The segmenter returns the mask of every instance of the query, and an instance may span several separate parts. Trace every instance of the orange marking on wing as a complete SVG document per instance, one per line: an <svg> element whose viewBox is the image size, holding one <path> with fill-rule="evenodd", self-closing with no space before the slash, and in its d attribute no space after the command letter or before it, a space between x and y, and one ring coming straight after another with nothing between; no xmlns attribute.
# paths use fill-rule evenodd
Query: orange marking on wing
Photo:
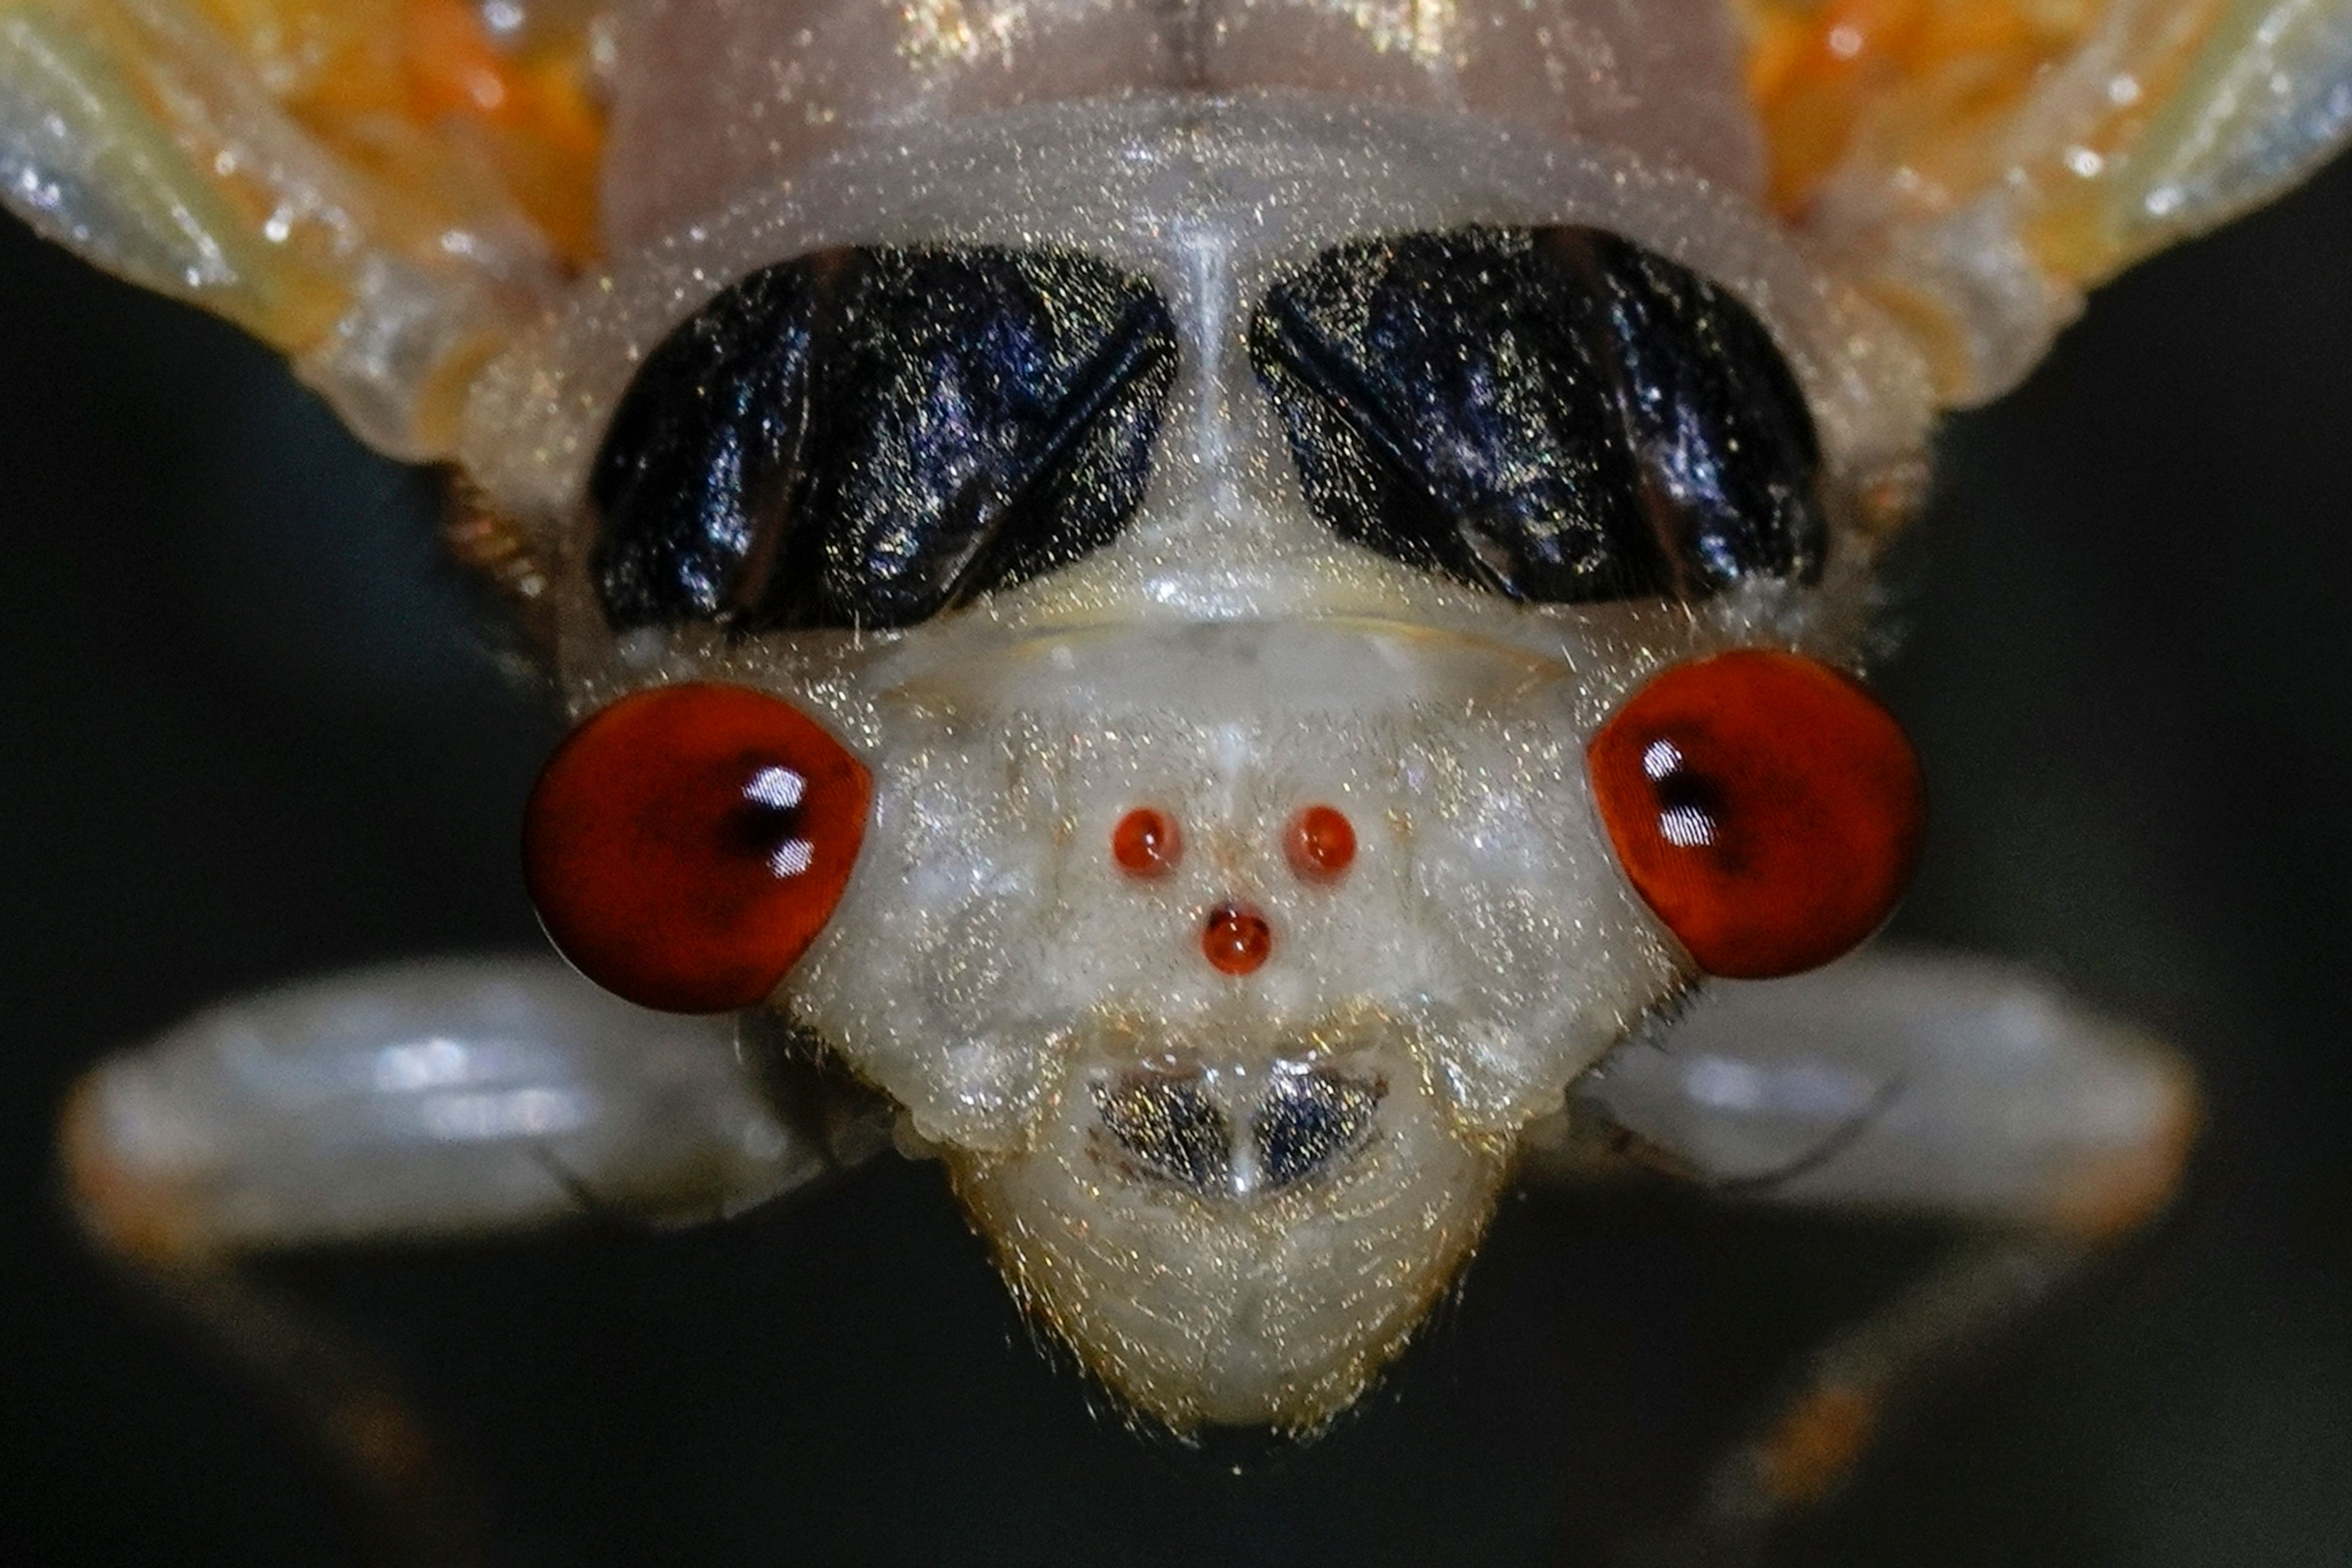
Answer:
<svg viewBox="0 0 2352 1568"><path fill-rule="evenodd" d="M428 124L450 116L470 116L494 121L511 117L519 100L509 80L509 67L495 49L477 14L457 0L413 0L403 41L402 64L406 75L411 113Z"/></svg>
<svg viewBox="0 0 2352 1568"><path fill-rule="evenodd" d="M200 10L228 37L286 111L337 156L373 176L397 202L420 207L419 221L450 226L507 201L534 221L565 263L578 268L596 256L596 184L605 125L590 78L585 27L554 28L509 50L491 36L470 0L195 0Z"/></svg>
<svg viewBox="0 0 2352 1568"><path fill-rule="evenodd" d="M1975 187L1987 174L1996 131L2053 65L2078 48L2102 16L2098 0L1742 0L1749 28L1748 89L1765 129L1770 161L1770 199L1791 219L1802 216L1827 181L1858 153L1905 166L1925 182L1951 191Z"/></svg>
<svg viewBox="0 0 2352 1568"><path fill-rule="evenodd" d="M1767 137L1770 203L1790 222L1803 222L1834 186L1855 181L1874 185L1895 216L1946 212L2005 182L2027 191L2028 242L2055 277L2091 282L2130 258L2116 233L2110 196L2115 172L2193 67L2230 11L2227 0L2189 0L2143 15L2122 13L2115 0L1738 0L1748 35L1748 89ZM2108 67L2044 98L2067 70L2096 57Z"/></svg>
<svg viewBox="0 0 2352 1568"><path fill-rule="evenodd" d="M2021 250L2001 262L2010 277L2046 283L2055 298L2098 282L2179 233L2142 213L2137 162L2179 101L2193 101L2197 79L2228 56L2240 0L2179 0L2155 6L2114 0L1734 0L1748 34L1747 85L1768 150L1768 198L1775 212L1835 253L1839 267L1913 333L1946 397L1962 400L2000 389L2020 369L1969 300L1969 256L1984 257L1987 233L2015 235ZM2054 328L2064 309L2053 304L2046 325Z"/></svg>
<svg viewBox="0 0 2352 1568"><path fill-rule="evenodd" d="M583 60L577 52L538 48L509 56L496 48L474 7L463 0L412 0L404 58L410 84L410 118L423 124L461 128L499 172L514 200L550 237L561 255L575 268L593 256L595 247L595 183L604 134L603 116L589 96Z"/></svg>

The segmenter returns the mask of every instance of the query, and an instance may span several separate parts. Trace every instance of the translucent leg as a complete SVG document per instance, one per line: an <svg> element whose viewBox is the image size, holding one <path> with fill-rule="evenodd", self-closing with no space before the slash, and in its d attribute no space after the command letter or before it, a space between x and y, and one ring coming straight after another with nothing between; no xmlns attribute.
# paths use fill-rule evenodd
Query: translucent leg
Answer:
<svg viewBox="0 0 2352 1568"><path fill-rule="evenodd" d="M142 1261L188 1260L323 1242L477 1234L536 1226L599 1207L661 1222L689 1222L730 1213L805 1183L830 1163L822 1131L788 1123L770 1105L753 1067L738 1059L734 1019L682 1018L646 1012L607 997L551 960L411 963L298 986L219 1006L88 1074L69 1100L61 1136L69 1189L87 1228L111 1249Z"/></svg>
<svg viewBox="0 0 2352 1568"><path fill-rule="evenodd" d="M1714 1564L1754 1559L1776 1519L1816 1504L1837 1490L1910 1390L2046 1297L2087 1260L2158 1214L2176 1188L2200 1120L2193 1078L2163 1047L2071 1005L2022 973L1969 961L1905 956L1858 958L1796 981L1723 988L1668 1030L1628 1045L1580 1089L1570 1113L1540 1147L1559 1170L1586 1173L1627 1155L1750 1203L1932 1215L1967 1221L1972 1235L1931 1272L1806 1356L1779 1400L1715 1470L1698 1509L1678 1530L1638 1542L1634 1562Z"/></svg>
<svg viewBox="0 0 2352 1568"><path fill-rule="evenodd" d="M788 1104L763 1067L739 1055L735 1020L666 1017L613 1001L551 960L406 963L226 1004L91 1071L69 1099L61 1135L68 1191L86 1230L98 1245L256 1376L320 1442L341 1477L355 1538L371 1561L417 1568L476 1563L473 1500L463 1463L437 1444L380 1357L295 1298L236 1265L258 1253L323 1244L478 1236L591 1217L668 1225L719 1216L790 1191L880 1142L840 1117L816 1077Z"/></svg>

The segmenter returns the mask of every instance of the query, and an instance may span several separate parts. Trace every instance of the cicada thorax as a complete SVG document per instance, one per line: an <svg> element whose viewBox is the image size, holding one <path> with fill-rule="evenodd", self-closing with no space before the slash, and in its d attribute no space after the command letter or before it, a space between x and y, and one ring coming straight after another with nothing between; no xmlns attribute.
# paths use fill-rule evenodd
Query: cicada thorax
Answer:
<svg viewBox="0 0 2352 1568"><path fill-rule="evenodd" d="M1385 105L1485 117L1556 144L1631 148L1654 163L1679 165L1738 194L1760 192L1767 160L1742 81L1744 38L1720 0L1659 0L1634 9L1604 0L1367 5L1313 0L1184 0L1152 5L1111 5L1087 0L925 0L896 7L835 0L793 6L674 3L653 8L626 38L604 186L606 231L623 244L656 239L734 205L745 192L861 142L877 128L962 121L1024 106L1160 95L1200 100L1307 93L1339 107Z"/></svg>
<svg viewBox="0 0 2352 1568"><path fill-rule="evenodd" d="M1484 1226L1519 1130L1699 970L1795 967L1867 933L1908 863L1906 753L1845 676L1867 578L1854 491L1908 458L1908 437L1823 356L1867 328L1732 192L1625 151L1533 142L1482 119L1302 98L1130 97L982 108L878 142L839 141L793 174L676 227L486 380L475 409L492 488L538 503L556 668L583 721L533 799L529 870L551 933L592 976L654 1006L780 1005L901 1106L910 1137L939 1148L1019 1290L1112 1385L1161 1420L1315 1423L1353 1397L1442 1289ZM1825 939L1790 866L1864 891Z"/></svg>

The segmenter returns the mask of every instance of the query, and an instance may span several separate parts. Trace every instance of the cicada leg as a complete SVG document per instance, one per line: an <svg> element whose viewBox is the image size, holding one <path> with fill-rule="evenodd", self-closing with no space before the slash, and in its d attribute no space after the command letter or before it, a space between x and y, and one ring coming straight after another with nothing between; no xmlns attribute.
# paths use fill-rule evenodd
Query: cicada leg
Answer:
<svg viewBox="0 0 2352 1568"><path fill-rule="evenodd" d="M1940 1265L1809 1353L1714 1471L1695 1513L1675 1530L1639 1543L1638 1562L1718 1563L1760 1551L1776 1521L1832 1498L1899 1412L1906 1395L2052 1294L2085 1264L2158 1215L2176 1189L2199 1123L2199 1099L2188 1067L2166 1047L2069 1005L2017 972L1957 960L1863 957L1796 980L1725 988L1670 1031L1625 1046L1578 1094L1570 1122L1605 1126L1612 1151L1746 1201L1793 1207L1929 1215L1963 1222L1967 1234Z"/></svg>
<svg viewBox="0 0 2352 1568"><path fill-rule="evenodd" d="M811 1073L777 1074L759 1041L740 1044L734 1018L683 1018L643 1011L604 995L551 959L405 963L226 1004L89 1071L68 1099L61 1138L68 1195L91 1240L255 1373L319 1439L347 1479L358 1539L385 1563L436 1565L473 1562L474 1507L464 1465L439 1446L383 1360L302 1300L238 1266L261 1255L338 1244L478 1237L583 1220L666 1226L719 1217L793 1191L887 1142L887 1131L857 1118L863 1103Z"/></svg>

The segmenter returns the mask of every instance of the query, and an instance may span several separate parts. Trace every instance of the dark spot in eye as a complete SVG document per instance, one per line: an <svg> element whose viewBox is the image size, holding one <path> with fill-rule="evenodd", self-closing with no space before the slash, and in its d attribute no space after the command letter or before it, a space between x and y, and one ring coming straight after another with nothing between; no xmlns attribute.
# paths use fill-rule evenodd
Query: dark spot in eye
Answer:
<svg viewBox="0 0 2352 1568"><path fill-rule="evenodd" d="M722 837L734 851L754 853L773 864L777 857L796 858L792 847L798 840L808 782L801 773L782 764L749 760L744 767L747 778L733 806L721 824Z"/></svg>
<svg viewBox="0 0 2352 1568"><path fill-rule="evenodd" d="M1097 1086L1094 1092L1100 1119L1119 1143L1149 1171L1204 1194L1227 1188L1231 1181L1230 1126L1196 1079L1133 1074L1114 1086Z"/></svg>
<svg viewBox="0 0 2352 1568"><path fill-rule="evenodd" d="M1320 1071L1278 1073L1255 1117L1253 1131L1265 1188L1277 1191L1309 1180L1360 1147L1370 1135L1381 1094L1381 1087Z"/></svg>
<svg viewBox="0 0 2352 1568"><path fill-rule="evenodd" d="M1727 793L1718 780L1685 767L1669 742L1654 743L1643 760L1645 770L1657 770L1661 752L1670 754L1671 760L1661 771L1649 771L1656 800L1659 836L1681 849L1711 849L1728 868L1737 866L1738 857L1726 827L1729 818Z"/></svg>
<svg viewBox="0 0 2352 1568"><path fill-rule="evenodd" d="M1566 603L1668 595L1695 598L1757 575L1812 579L1821 567L1827 531L1817 491L1819 449L1801 391L1766 330L1733 296L1687 269L1614 236L1585 228L1475 228L1362 241L1328 251L1275 285L1253 320L1249 345L1256 371L1281 415L1310 509L1337 534L1391 557L1524 601Z"/></svg>
<svg viewBox="0 0 2352 1568"><path fill-rule="evenodd" d="M589 493L601 527L592 567L608 621L616 628L698 620L744 629L909 625L1075 560L1114 538L1139 503L1177 351L1165 304L1149 284L1093 258L1064 252L944 247L838 249L770 267L724 289L649 354L618 406L593 468Z"/></svg>

